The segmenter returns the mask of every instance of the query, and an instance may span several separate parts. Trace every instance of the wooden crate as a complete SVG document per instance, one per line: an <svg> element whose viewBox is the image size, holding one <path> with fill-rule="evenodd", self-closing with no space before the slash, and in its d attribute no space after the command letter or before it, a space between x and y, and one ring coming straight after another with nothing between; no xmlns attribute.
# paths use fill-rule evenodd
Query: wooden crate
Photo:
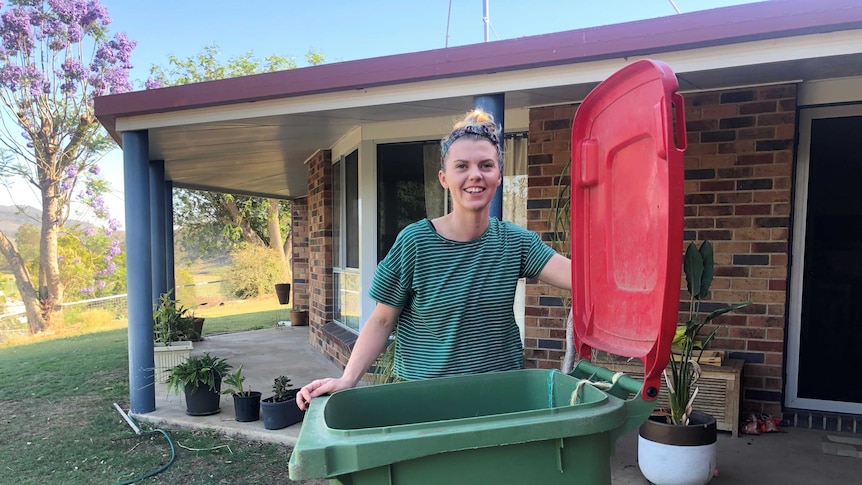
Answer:
<svg viewBox="0 0 862 485"><path fill-rule="evenodd" d="M701 365L702 374L696 385L700 389L694 404L694 409L715 416L717 429L725 431L730 431L733 437L737 437L739 428L739 412L741 392L741 376L744 365L744 360L738 359L725 359L724 364L720 366ZM643 374L643 368L640 361L624 362L606 361L602 358L597 364L617 372L623 372L631 376L642 380ZM662 385L656 408L668 408L667 389L662 378Z"/></svg>
<svg viewBox="0 0 862 485"><path fill-rule="evenodd" d="M725 351L716 351L704 350L697 360L700 365L704 365L721 366L725 356ZM682 359L682 355L672 352L671 356L676 362L680 362ZM696 359L701 352L696 350L693 355Z"/></svg>

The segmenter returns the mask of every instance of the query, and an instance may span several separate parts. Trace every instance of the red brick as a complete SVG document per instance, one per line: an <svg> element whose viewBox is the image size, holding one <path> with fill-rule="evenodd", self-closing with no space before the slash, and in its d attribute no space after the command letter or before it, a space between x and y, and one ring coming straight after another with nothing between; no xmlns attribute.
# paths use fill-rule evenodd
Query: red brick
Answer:
<svg viewBox="0 0 862 485"><path fill-rule="evenodd" d="M747 341L747 350L755 351L776 352L783 352L784 348L784 343L780 341L767 341L756 340L752 341Z"/></svg>

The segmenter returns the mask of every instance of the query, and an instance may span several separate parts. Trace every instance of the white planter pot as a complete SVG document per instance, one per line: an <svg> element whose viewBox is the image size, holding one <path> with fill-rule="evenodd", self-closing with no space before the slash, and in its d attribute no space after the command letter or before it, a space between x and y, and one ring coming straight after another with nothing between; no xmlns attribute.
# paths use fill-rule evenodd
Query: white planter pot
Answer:
<svg viewBox="0 0 862 485"><path fill-rule="evenodd" d="M715 419L711 416L695 412L689 426L680 426L649 420L640 427L638 441L638 461L640 469L645 478L655 485L705 485L713 478L717 463L716 442L717 436Z"/></svg>
<svg viewBox="0 0 862 485"><path fill-rule="evenodd" d="M168 374L169 369L179 364L184 362L189 358L193 345L191 341L172 342L169 346L162 343L154 343L155 378L156 382L163 383L167 382Z"/></svg>

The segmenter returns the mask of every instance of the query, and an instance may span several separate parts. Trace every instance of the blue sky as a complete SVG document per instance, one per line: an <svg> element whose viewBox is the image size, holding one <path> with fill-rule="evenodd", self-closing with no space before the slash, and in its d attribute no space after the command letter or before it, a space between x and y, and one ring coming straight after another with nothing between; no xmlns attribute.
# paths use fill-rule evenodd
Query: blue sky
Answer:
<svg viewBox="0 0 862 485"><path fill-rule="evenodd" d="M208 44L219 45L225 59L250 52L262 58L273 54L296 58L300 66L304 65L304 55L310 48L324 53L328 63L435 49L484 42L483 0L450 0L442 0L331 0L322 3L285 0L257 0L241 2L218 0L101 0L113 21L110 27L112 33L123 31L138 44L131 58L135 66L131 76L142 83L153 64L165 65L170 55L184 58L196 55ZM489 0L490 40L500 40L671 15L676 15L670 0ZM106 199L113 217L123 220L122 177L122 154L118 148L104 158L100 165L114 190ZM753 2L754 0L673 0L683 13ZM13 191L15 203L38 206L38 200L28 189ZM0 206L13 203L5 191L0 191Z"/></svg>

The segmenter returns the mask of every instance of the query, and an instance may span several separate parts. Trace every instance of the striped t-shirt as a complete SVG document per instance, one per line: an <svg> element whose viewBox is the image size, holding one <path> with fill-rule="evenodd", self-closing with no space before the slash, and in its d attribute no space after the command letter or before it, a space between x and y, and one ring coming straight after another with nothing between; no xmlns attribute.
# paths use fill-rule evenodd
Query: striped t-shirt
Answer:
<svg viewBox="0 0 862 485"><path fill-rule="evenodd" d="M400 378L411 380L465 374L520 369L523 364L523 350L513 310L517 280L522 277L535 278L555 252L541 241L537 234L510 223L491 218L488 229L477 239L466 242L451 241L440 236L427 219L412 223L400 232L393 247L377 268L369 294L376 301L402 309L397 327L394 373Z"/></svg>

